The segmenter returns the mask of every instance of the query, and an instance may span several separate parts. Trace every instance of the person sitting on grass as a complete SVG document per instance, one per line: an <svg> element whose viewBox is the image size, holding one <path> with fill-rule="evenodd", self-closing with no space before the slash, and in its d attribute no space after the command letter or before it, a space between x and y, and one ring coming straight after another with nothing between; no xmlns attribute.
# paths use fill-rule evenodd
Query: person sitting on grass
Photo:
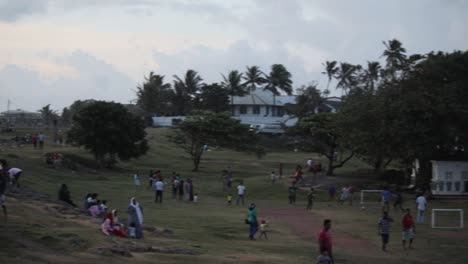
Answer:
<svg viewBox="0 0 468 264"><path fill-rule="evenodd" d="M105 215L107 212L108 207L107 206L107 202L108 201L104 200L100 203L99 207L101 216L102 215Z"/></svg>
<svg viewBox="0 0 468 264"><path fill-rule="evenodd" d="M127 231L124 224L120 223L118 216L118 210L114 209L111 214L112 216L112 224L113 234L119 237L126 237Z"/></svg>
<svg viewBox="0 0 468 264"><path fill-rule="evenodd" d="M77 205L73 203L73 202L71 199L70 191L69 191L67 186L66 184L62 184L59 190L58 195L58 199L67 203L73 206L73 207L77 207Z"/></svg>
<svg viewBox="0 0 468 264"><path fill-rule="evenodd" d="M383 251L387 251L387 245L389 241L389 237L391 224L393 221L393 219L388 215L387 211L384 211L383 214L378 223L378 235L381 236L382 240L382 249Z"/></svg>
<svg viewBox="0 0 468 264"><path fill-rule="evenodd" d="M112 214L107 212L106 217L101 225L101 229L103 233L107 236L110 236L113 232L113 225Z"/></svg>
<svg viewBox="0 0 468 264"><path fill-rule="evenodd" d="M92 217L98 217L101 213L99 203L100 205L100 200L97 200L97 204L95 204L89 207L88 212Z"/></svg>

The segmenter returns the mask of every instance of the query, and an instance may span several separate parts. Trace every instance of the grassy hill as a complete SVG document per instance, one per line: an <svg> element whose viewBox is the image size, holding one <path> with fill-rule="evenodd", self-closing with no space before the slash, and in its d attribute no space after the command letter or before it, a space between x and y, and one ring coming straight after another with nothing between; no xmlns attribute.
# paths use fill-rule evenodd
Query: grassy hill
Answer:
<svg viewBox="0 0 468 264"><path fill-rule="evenodd" d="M172 131L168 129L148 129L148 137L151 147L150 152L142 158L119 164L115 170L94 170L91 155L79 148L56 146L48 141L44 150L33 149L30 145L15 148L5 147L1 149L0 158L6 158L11 165L24 170L19 191L11 188L7 195L7 204L9 211L9 222L0 224L0 263L94 263L106 261L117 263L229 263L310 263L317 257L316 235L324 218L331 218L337 244L335 253L338 263L395 263L403 258L409 263L434 263L447 262L447 256L456 263L463 262L464 251L468 246L466 229L459 231L441 231L431 229L428 224L419 227L415 251L402 251L400 244L400 212L392 212L395 222L391 239L390 253L380 253L375 224L378 218L378 210L360 211L356 196L354 206L339 206L327 202L325 192L319 190L317 203L312 212L305 212L305 190L298 194L298 204L291 206L287 204L287 188L292 180L286 176L273 185L269 182L269 174L273 169L277 171L279 162L284 163L284 174L291 177L297 164L303 164L311 157L325 164L325 160L315 155L282 151L271 152L261 160L252 155L220 149L213 149L204 155L199 172L191 172L192 163L187 155L167 142L166 135ZM91 192L99 193L99 198L108 200L109 209L119 209L122 218L126 218L125 212L131 196L135 196L144 207L144 224L166 232L145 232L145 239L139 240L105 237L99 230L101 219L93 219L77 211L67 209L55 201L59 187L63 182L68 185L75 203L82 206L85 195ZM248 226L243 223L247 207L237 206L227 206L222 190L221 171L231 164L235 183L243 180L247 188L246 203L255 202L260 217L269 220L271 232L269 241L248 241ZM171 199L170 188L166 188L163 204L154 204L154 192L147 188L147 174L150 169L160 169L167 180L175 170L184 178L192 178L200 200L198 204L188 204ZM337 177L326 177L322 175L315 181L306 172L306 178L318 185L326 186L331 182L342 184L352 182L374 182L371 175L352 176L355 171L366 169L364 164L354 159L347 167L337 170ZM80 166L75 170L66 167L52 168L45 165L44 152L59 152L72 159ZM465 202L430 203L431 208L468 208ZM143 185L138 190L133 184L133 172L140 170ZM413 197L406 203L413 208ZM26 134L32 131L17 131Z"/></svg>

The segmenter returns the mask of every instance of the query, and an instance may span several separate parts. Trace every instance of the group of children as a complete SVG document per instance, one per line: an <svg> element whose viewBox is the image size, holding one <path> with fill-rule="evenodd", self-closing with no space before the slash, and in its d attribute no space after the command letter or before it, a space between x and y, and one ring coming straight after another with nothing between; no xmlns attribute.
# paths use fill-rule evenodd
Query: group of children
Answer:
<svg viewBox="0 0 468 264"><path fill-rule="evenodd" d="M98 217L106 214L108 209L106 200L99 200L97 199L98 195L97 193L88 193L85 198L84 205L84 207L92 217Z"/></svg>

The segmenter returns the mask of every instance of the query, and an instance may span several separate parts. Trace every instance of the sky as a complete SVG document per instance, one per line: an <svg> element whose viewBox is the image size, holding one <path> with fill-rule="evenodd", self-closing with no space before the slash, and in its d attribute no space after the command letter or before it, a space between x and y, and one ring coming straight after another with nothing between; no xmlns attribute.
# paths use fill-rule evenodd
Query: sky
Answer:
<svg viewBox="0 0 468 264"><path fill-rule="evenodd" d="M0 111L6 111L8 99L12 102L10 108L35 111L47 104L59 112L76 100L93 99L128 103L135 102L135 91L150 71L164 75L167 82L172 82L174 75L182 76L188 68L199 72L206 83L218 82L232 70L245 71L246 67L256 65L267 73L272 64L283 63L292 74L294 88L316 82L323 91L327 85L327 78L323 73L323 64L327 59L365 65L367 61L384 60L380 57L385 47L382 42L395 38L401 41L409 54L442 51L466 50L468 46L468 0L401 0L387 1L363 0L123 0L0 0ZM341 95L331 84L332 95Z"/></svg>

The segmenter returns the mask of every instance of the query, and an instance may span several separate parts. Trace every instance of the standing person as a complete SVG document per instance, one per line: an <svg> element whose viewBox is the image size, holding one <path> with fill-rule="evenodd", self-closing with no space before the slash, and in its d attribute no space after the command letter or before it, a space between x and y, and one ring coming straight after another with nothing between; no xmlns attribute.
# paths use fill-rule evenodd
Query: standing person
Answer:
<svg viewBox="0 0 468 264"><path fill-rule="evenodd" d="M313 167L313 160L312 159L308 159L307 162L308 171L311 172Z"/></svg>
<svg viewBox="0 0 468 264"><path fill-rule="evenodd" d="M336 191L336 187L332 184L331 184L328 189L329 199L329 201L333 201L335 199Z"/></svg>
<svg viewBox="0 0 468 264"><path fill-rule="evenodd" d="M323 223L323 228L319 233L318 238L319 252L321 253L325 251L327 251L330 258L332 264L334 263L334 261L332 253L332 236L330 231L331 227L331 220L329 219L325 219Z"/></svg>
<svg viewBox="0 0 468 264"><path fill-rule="evenodd" d="M155 182L154 186L155 190L155 203L157 203L159 198L159 202L162 203L163 198L164 182L163 182L161 177Z"/></svg>
<svg viewBox="0 0 468 264"><path fill-rule="evenodd" d="M176 174L174 180L173 178L172 189L173 199L177 199L178 192L180 183L180 179L179 174Z"/></svg>
<svg viewBox="0 0 468 264"><path fill-rule="evenodd" d="M249 207L247 216L247 220L249 224L249 236L250 240L255 240L255 234L257 233L258 229L258 224L256 211L255 209L256 207L254 203L251 203Z"/></svg>
<svg viewBox="0 0 468 264"><path fill-rule="evenodd" d="M382 192L381 196L382 200L382 210L388 212L389 208L389 205L391 197L391 193L388 188L389 187L385 187L383 191Z"/></svg>
<svg viewBox="0 0 468 264"><path fill-rule="evenodd" d="M303 179L303 175L302 168L300 165L297 165L296 168L295 176L295 180L298 185L300 185Z"/></svg>
<svg viewBox="0 0 468 264"><path fill-rule="evenodd" d="M393 222L393 219L389 217L387 211L385 211L384 210L383 215L378 222L378 235L381 236L382 240L382 249L383 251L387 251L387 248L386 248L389 241L389 236L390 232L391 222Z"/></svg>
<svg viewBox="0 0 468 264"><path fill-rule="evenodd" d="M43 149L45 140L45 136L43 132L41 131L38 136L39 146L40 149Z"/></svg>
<svg viewBox="0 0 468 264"><path fill-rule="evenodd" d="M237 193L236 205L238 206L240 201L242 201L242 206L244 206L244 199L246 188L243 183L243 181L241 181L237 187L238 192Z"/></svg>
<svg viewBox="0 0 468 264"><path fill-rule="evenodd" d="M34 149L35 149L37 148L38 138L36 134L33 134L31 138L31 140L33 144Z"/></svg>
<svg viewBox="0 0 468 264"><path fill-rule="evenodd" d="M260 226L260 234L259 238L260 240L263 236L266 239L268 239L267 232L268 232L267 227L268 229L268 225L265 219L262 219L260 223L261 223Z"/></svg>
<svg viewBox="0 0 468 264"><path fill-rule="evenodd" d="M136 171L134 175L134 184L136 188L139 188L140 184L141 186L140 174L139 176L139 171Z"/></svg>
<svg viewBox="0 0 468 264"><path fill-rule="evenodd" d="M347 186L343 186L341 190L341 193L339 203L341 203L343 205L346 200L348 199L349 195L349 190Z"/></svg>
<svg viewBox="0 0 468 264"><path fill-rule="evenodd" d="M183 186L184 188L184 200L185 202L189 202L190 200L190 182L189 184L190 179L186 179L186 180Z"/></svg>
<svg viewBox="0 0 468 264"><path fill-rule="evenodd" d="M58 199L67 203L75 207L77 207L77 205L73 203L73 202L71 199L70 191L69 191L67 186L66 184L62 184L59 190L58 195Z"/></svg>
<svg viewBox="0 0 468 264"><path fill-rule="evenodd" d="M307 197L308 203L306 209L309 210L311 210L313 206L313 201L315 198L314 189L312 186L311 188L308 194L307 193Z"/></svg>
<svg viewBox="0 0 468 264"><path fill-rule="evenodd" d="M272 184L273 185L274 184L276 180L276 176L275 171L272 171L270 176Z"/></svg>
<svg viewBox="0 0 468 264"><path fill-rule="evenodd" d="M0 205L2 208L3 213L4 215L4 219L6 223L7 221L7 209L5 204L6 200L4 193L6 189L7 185L7 184L6 180L4 176L0 174Z"/></svg>
<svg viewBox="0 0 468 264"><path fill-rule="evenodd" d="M227 196L227 202L228 206L231 206L232 202L232 196L230 192Z"/></svg>
<svg viewBox="0 0 468 264"><path fill-rule="evenodd" d="M412 249L412 245L414 237L415 231L415 227L413 219L410 213L410 209L408 208L404 210L406 211L406 212L402 220L403 231L402 234L402 244L404 251L406 248L406 239L409 239L409 249Z"/></svg>
<svg viewBox="0 0 468 264"><path fill-rule="evenodd" d="M135 229L135 238L140 239L138 238L143 238L143 232L142 228L143 220L143 209L139 203L137 201L135 197L131 197L130 203L127 210L128 214L128 226L132 226L133 225Z"/></svg>
<svg viewBox="0 0 468 264"><path fill-rule="evenodd" d="M10 183L17 186L19 189L19 178L23 171L21 169L17 168L11 168L8 170L10 181Z"/></svg>
<svg viewBox="0 0 468 264"><path fill-rule="evenodd" d="M184 187L185 185L184 180L181 180L179 185L178 196L178 200L183 200L184 196Z"/></svg>
<svg viewBox="0 0 468 264"><path fill-rule="evenodd" d="M192 179L189 179L189 199L191 202L194 201L194 188Z"/></svg>
<svg viewBox="0 0 468 264"><path fill-rule="evenodd" d="M402 206L403 204L403 198L402 193L399 187L397 187L395 196L395 201L393 205L394 209L396 210L398 205L398 207L401 211L405 211Z"/></svg>
<svg viewBox="0 0 468 264"><path fill-rule="evenodd" d="M425 219L425 212L427 204L427 196L425 193L424 195L420 195L417 199L416 202L418 205L417 210L418 208L417 223L419 224L423 224Z"/></svg>
<svg viewBox="0 0 468 264"><path fill-rule="evenodd" d="M296 194L297 190L296 183L294 180L292 184L288 189L288 194L289 204L295 204L296 198Z"/></svg>

